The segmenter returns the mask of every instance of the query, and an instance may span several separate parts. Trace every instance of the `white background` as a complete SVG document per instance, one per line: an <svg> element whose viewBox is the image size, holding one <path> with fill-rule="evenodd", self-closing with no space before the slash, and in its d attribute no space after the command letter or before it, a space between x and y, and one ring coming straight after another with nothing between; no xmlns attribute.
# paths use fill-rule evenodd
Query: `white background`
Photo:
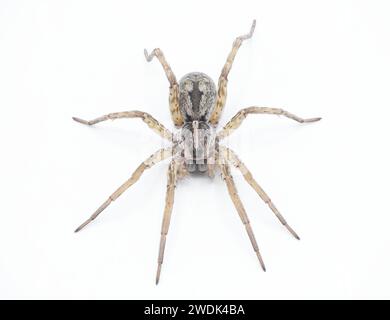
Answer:
<svg viewBox="0 0 390 320"><path fill-rule="evenodd" d="M169 1L22 1L0 0L0 97L1 121L0 298L23 298L218 299L390 298L389 166L390 76L390 6L388 1ZM178 185L160 285L154 285L160 231L165 195L167 161L144 173L142 179L114 203L92 224L78 234L72 233L132 172L137 165L162 145L161 139L137 119L102 123L92 128L73 122L71 115L89 119L109 112L138 109L149 112L173 130L168 107L168 84L159 62L146 63L142 50L161 47L178 78L190 71L203 71L217 80L234 38L248 31L254 17L258 22L254 37L242 45L229 76L228 100L221 123L225 123L241 108L253 105L281 107L303 117L323 116L322 122L304 125L276 116L250 116L229 141L302 239L298 242L282 227L267 207L235 171L237 186L250 218L267 268L267 273L262 272L243 227L220 178L187 178Z"/></svg>

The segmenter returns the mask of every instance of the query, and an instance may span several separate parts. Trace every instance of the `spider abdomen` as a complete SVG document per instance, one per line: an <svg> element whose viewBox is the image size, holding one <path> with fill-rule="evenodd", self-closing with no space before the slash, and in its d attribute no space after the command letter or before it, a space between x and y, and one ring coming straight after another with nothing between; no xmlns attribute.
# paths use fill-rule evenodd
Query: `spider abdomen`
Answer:
<svg viewBox="0 0 390 320"><path fill-rule="evenodd" d="M216 88L212 79L204 73L196 72L192 72L183 76L179 83L179 107L185 122L190 122L195 120L202 121L208 121L215 105L216 99Z"/></svg>

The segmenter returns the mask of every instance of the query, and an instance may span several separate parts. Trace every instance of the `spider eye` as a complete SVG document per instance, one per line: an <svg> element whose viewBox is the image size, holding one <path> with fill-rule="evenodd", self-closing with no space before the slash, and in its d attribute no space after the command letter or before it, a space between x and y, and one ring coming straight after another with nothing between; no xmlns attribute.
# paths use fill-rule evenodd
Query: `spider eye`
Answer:
<svg viewBox="0 0 390 320"><path fill-rule="evenodd" d="M193 89L193 85L192 81L186 80L184 84L184 87L186 91L191 92Z"/></svg>

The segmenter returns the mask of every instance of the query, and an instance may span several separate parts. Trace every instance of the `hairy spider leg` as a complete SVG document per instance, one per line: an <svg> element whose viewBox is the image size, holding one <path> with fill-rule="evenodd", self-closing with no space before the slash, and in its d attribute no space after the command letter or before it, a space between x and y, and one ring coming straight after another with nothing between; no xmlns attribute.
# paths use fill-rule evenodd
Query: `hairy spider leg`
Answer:
<svg viewBox="0 0 390 320"><path fill-rule="evenodd" d="M170 84L169 91L169 103L171 115L173 121L175 126L179 127L183 125L184 121L179 107L179 87L175 76L171 69L170 65L167 62L163 53L161 49L155 48L149 55L146 49L144 49L145 58L148 62L152 61L153 57L157 58L161 64L164 70Z"/></svg>
<svg viewBox="0 0 390 320"><path fill-rule="evenodd" d="M233 178L230 172L230 166L226 163L219 163L223 178L226 184L229 194L234 205L245 227L250 240L261 266L264 271L266 271L265 265L261 256L260 251L253 232L247 215L243 205L239 197Z"/></svg>
<svg viewBox="0 0 390 320"><path fill-rule="evenodd" d="M166 243L166 239L169 229L174 200L174 196L177 179L178 173L178 166L174 158L170 164L168 170L167 186L166 195L165 206L162 224L160 242L158 260L158 264L156 278L156 286L159 282L162 265L163 264L165 247Z"/></svg>
<svg viewBox="0 0 390 320"><path fill-rule="evenodd" d="M211 115L210 120L210 124L217 125L221 116L224 107L226 102L227 95L227 91L228 75L230 71L236 55L243 41L251 38L254 32L256 24L256 20L254 19L249 33L241 36L237 37L233 43L233 46L230 52L223 68L221 74L219 78L218 83L217 99L215 107Z"/></svg>
<svg viewBox="0 0 390 320"><path fill-rule="evenodd" d="M136 182L137 182L143 173L146 169L150 168L157 163L162 161L172 156L173 150L171 147L166 149L161 149L156 152L139 165L137 169L133 173L131 177L124 183L112 194L109 197L90 217L75 230L75 232L78 232L91 222L96 219L99 214L111 204L111 202L115 201L119 196Z"/></svg>
<svg viewBox="0 0 390 320"><path fill-rule="evenodd" d="M145 112L134 110L136 111L127 111L111 113L102 116L89 121L74 117L72 119L80 123L87 125L92 125L108 120L112 120L126 118L140 118L154 131L159 135L167 140L172 141L173 137L172 133L167 129L158 121L154 117L149 114Z"/></svg>
<svg viewBox="0 0 390 320"><path fill-rule="evenodd" d="M240 127L245 118L250 114L263 114L282 115L286 117L294 120L301 123L306 123L315 122L321 120L320 117L304 119L297 116L284 110L279 108L275 108L263 107L252 106L252 107L245 108L239 111L223 128L217 135L220 140L228 136L235 130Z"/></svg>
<svg viewBox="0 0 390 320"><path fill-rule="evenodd" d="M246 181L255 191L260 197L269 207L282 224L296 239L300 240L300 238L297 234L289 225L285 219L275 206L270 198L253 177L251 173L246 166L231 149L221 146L220 147L220 151L222 154L224 159L230 163L240 171Z"/></svg>

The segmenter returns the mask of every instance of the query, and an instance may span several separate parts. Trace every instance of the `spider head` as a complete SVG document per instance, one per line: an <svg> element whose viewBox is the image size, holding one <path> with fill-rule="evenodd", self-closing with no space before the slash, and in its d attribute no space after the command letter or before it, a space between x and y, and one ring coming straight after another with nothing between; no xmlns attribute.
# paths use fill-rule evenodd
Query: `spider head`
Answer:
<svg viewBox="0 0 390 320"><path fill-rule="evenodd" d="M187 172L192 173L198 173L202 174L208 172L210 176L210 170L215 164L215 154L217 147L217 143L214 128L209 123L202 121L195 120L191 122L186 122L180 131L177 138L178 140L178 147L181 153Z"/></svg>
<svg viewBox="0 0 390 320"><path fill-rule="evenodd" d="M179 82L179 103L181 112L186 122L197 120L202 121L208 121L216 100L216 88L212 79L204 73L194 72L185 75Z"/></svg>

